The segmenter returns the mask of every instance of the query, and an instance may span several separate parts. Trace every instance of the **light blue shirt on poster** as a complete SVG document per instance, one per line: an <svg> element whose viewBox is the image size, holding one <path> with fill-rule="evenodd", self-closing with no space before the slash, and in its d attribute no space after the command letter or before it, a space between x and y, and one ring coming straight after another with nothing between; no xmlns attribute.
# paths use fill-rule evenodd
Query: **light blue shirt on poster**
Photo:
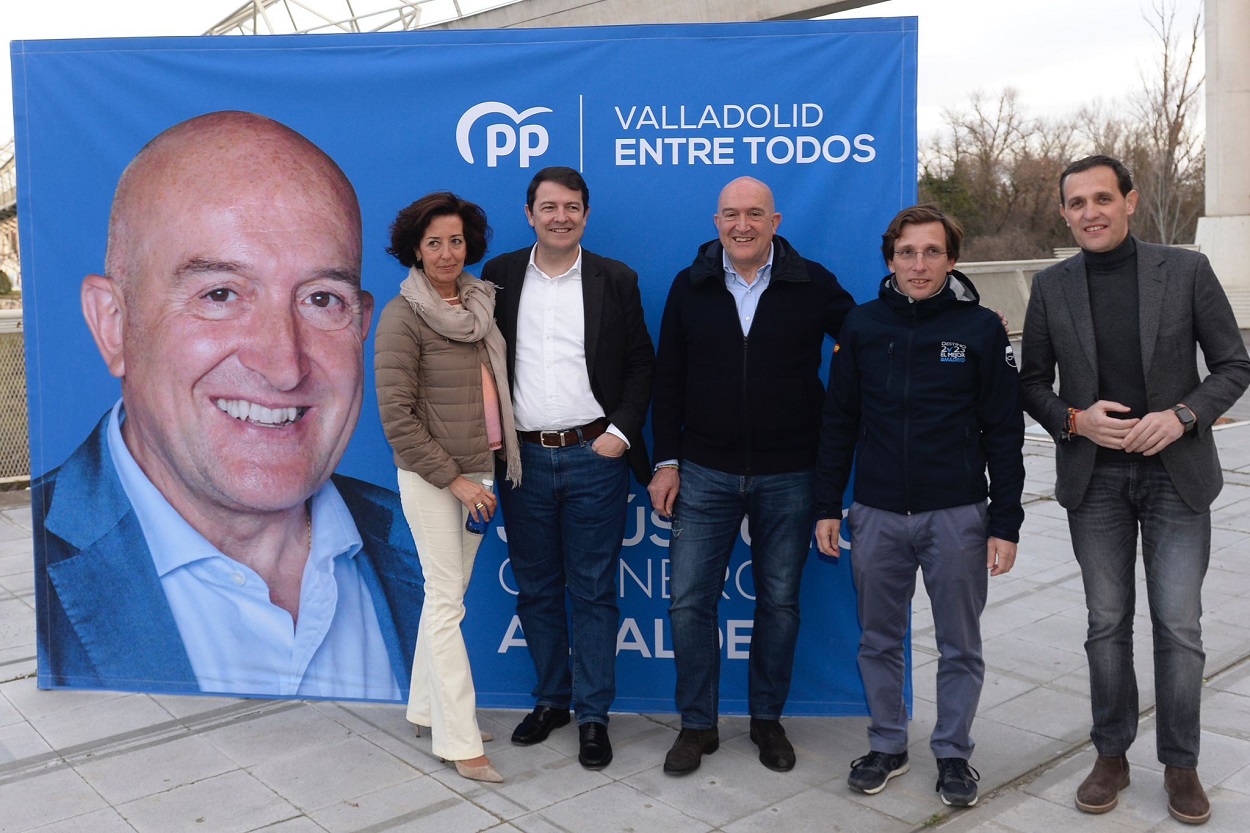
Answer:
<svg viewBox="0 0 1250 833"><path fill-rule="evenodd" d="M311 552L303 575L297 627L288 612L270 602L268 586L255 571L220 552L179 515L141 470L122 440L123 404L115 404L108 425L109 452L123 488L137 516L201 691L247 695L398 700L400 695L371 596L360 575L356 559L363 545L355 523L335 486L328 481L311 499Z"/></svg>
<svg viewBox="0 0 1250 833"><path fill-rule="evenodd" d="M748 283L734 268L727 252L723 252L723 263L725 274L726 285L734 298L741 327L744 337L748 334L761 297L769 285L773 261L774 247L770 245L769 255L766 263L759 268L756 278L752 283Z"/></svg>

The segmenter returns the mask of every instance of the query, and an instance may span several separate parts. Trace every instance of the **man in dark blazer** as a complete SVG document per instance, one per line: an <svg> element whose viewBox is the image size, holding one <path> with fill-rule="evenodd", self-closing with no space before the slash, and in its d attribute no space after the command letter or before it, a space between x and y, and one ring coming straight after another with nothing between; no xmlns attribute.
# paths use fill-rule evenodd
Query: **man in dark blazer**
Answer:
<svg viewBox="0 0 1250 833"><path fill-rule="evenodd" d="M1086 813L1104 813L1116 807L1118 792L1129 784L1128 749L1134 739L1140 714L1133 662L1134 568L1139 528L1153 625L1158 757L1163 766L1170 815L1185 823L1200 824L1209 818L1210 806L1196 772L1199 750L1199 709L1205 657L1201 639L1201 590L1210 552L1210 506L1223 484L1211 427L1250 384L1250 361L1229 303L1205 255L1137 241L1128 230L1139 196L1123 163L1102 155L1071 163L1060 178L1061 212L1082 252L1036 275L1025 320L1021 379L1025 408L1056 439L1057 500L1067 509L1074 551L1082 573L1090 619L1086 644L1090 673L1095 765L1076 793L1076 806ZM1200 381L1196 364L1199 345L1210 374Z"/></svg>
<svg viewBox="0 0 1250 833"><path fill-rule="evenodd" d="M643 485L650 480L648 455L641 433L650 398L655 353L644 319L636 273L624 264L584 250L580 244L589 212L589 189L579 172L565 166L539 170L528 187L526 215L538 238L535 245L490 260L481 277L500 286L495 313L508 346L508 364L517 430L522 440L522 482L515 488L499 477L511 564L518 588L517 612L536 671L535 708L518 726L511 739L517 745L543 742L552 730L569 723L571 705L579 723L580 763L588 769L602 769L613 757L606 724L615 693L615 658L619 616L616 579L626 520L630 468ZM567 626L566 589L572 608L572 634Z"/></svg>

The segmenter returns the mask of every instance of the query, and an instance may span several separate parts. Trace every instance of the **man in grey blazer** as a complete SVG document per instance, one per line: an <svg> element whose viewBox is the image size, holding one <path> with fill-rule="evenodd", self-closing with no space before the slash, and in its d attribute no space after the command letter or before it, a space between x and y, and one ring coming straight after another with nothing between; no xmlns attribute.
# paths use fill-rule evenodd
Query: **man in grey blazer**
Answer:
<svg viewBox="0 0 1250 833"><path fill-rule="evenodd" d="M1201 685L1205 659L1201 638L1201 588L1210 554L1210 505L1223 485L1211 424L1235 402L1250 382L1250 360L1228 301L1205 255L1137 241L1128 230L1139 196L1123 163L1105 155L1072 162L1060 177L1061 212L1082 252L1035 276L1024 328L1021 382L1026 411L1056 438L1057 499L1068 511L1073 548L1082 573L1089 616L1087 642L1096 762L1075 796L1079 810L1101 814L1116 807L1118 792L1129 784L1128 749L1134 739L1140 714L1133 662L1134 568L1139 528L1153 625L1158 759L1164 764L1169 813L1182 822L1200 825L1210 817L1210 806L1197 774ZM1210 375L1199 381L1196 346L1200 346Z"/></svg>

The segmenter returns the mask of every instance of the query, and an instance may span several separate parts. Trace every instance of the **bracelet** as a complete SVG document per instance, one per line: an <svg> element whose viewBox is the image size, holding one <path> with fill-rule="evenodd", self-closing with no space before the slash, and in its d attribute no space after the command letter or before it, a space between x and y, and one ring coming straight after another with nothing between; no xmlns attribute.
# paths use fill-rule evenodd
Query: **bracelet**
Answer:
<svg viewBox="0 0 1250 833"><path fill-rule="evenodd" d="M653 473L658 471L662 469L670 468L675 470L680 468L679 464L675 463L662 463L656 465L653 470Z"/></svg>
<svg viewBox="0 0 1250 833"><path fill-rule="evenodd" d="M1068 441L1079 435L1076 430L1075 421L1075 416L1083 410L1069 407L1066 411L1064 426L1061 436L1061 440Z"/></svg>

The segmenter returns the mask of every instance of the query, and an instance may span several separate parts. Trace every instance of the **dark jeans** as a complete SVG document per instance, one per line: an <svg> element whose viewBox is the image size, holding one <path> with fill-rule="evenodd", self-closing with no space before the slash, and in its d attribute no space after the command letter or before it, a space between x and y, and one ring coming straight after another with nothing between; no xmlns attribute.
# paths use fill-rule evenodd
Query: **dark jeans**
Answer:
<svg viewBox="0 0 1250 833"><path fill-rule="evenodd" d="M677 676L676 699L683 728L705 729L717 726L721 653L718 620L718 606L732 551L745 515L748 519L756 602L749 659L748 704L752 718L779 720L788 696L799 626L799 591L803 569L811 546L814 517L813 471L743 477L684 462L680 472L680 487L674 511L670 549L670 614Z"/></svg>
<svg viewBox="0 0 1250 833"><path fill-rule="evenodd" d="M1075 556L1081 567L1089 616L1086 648L1090 670L1093 723L1091 737L1099 755L1124 755L1135 738L1139 717L1138 689L1133 664L1132 632L1135 603L1135 562L1139 527L1153 635L1158 758L1165 766L1197 767L1201 686L1205 660L1201 638L1201 588L1210 557L1210 512L1194 512L1182 501L1158 457L1138 461L1096 465L1082 504L1068 514Z"/></svg>
<svg viewBox="0 0 1250 833"><path fill-rule="evenodd" d="M499 478L510 558L518 589L517 612L538 677L533 693L538 705L574 709L579 723L607 723L609 710L615 698L615 658L619 615L616 578L626 521L629 473L625 458L606 458L593 451L588 443L556 450L522 441L522 484L512 489L505 479ZM566 606L566 588L571 608L573 633L571 641Z"/></svg>

